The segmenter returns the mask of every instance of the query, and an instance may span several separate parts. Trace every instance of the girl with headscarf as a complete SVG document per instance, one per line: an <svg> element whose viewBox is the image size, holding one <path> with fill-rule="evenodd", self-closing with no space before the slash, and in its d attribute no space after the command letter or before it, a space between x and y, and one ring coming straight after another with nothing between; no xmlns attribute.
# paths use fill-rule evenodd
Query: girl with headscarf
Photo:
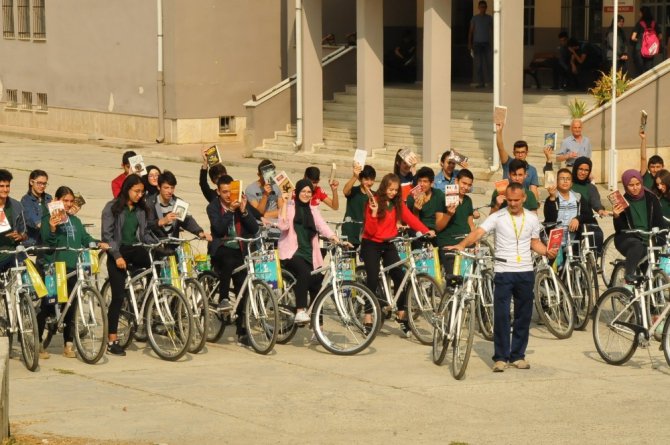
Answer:
<svg viewBox="0 0 670 445"><path fill-rule="evenodd" d="M661 206L662 212L664 217L670 218L670 171L663 169L656 174L655 180L655 191L659 199Z"/></svg>
<svg viewBox="0 0 670 445"><path fill-rule="evenodd" d="M145 188L145 192L144 197L145 199L152 196L158 195L159 192L158 179L162 171L155 165L150 165L146 167L147 174L142 176L142 181Z"/></svg>
<svg viewBox="0 0 670 445"><path fill-rule="evenodd" d="M573 184L571 190L581 195L589 205L591 212L586 212L591 215L594 210L601 217L611 214L611 212L607 211L602 204L599 192L596 186L592 183L590 179L592 168L592 163L590 159L586 157L579 157L574 161L572 172L572 180ZM594 232L594 239L597 253L601 255L604 237L595 217L591 216L582 222L593 226L590 231Z"/></svg>
<svg viewBox="0 0 670 445"><path fill-rule="evenodd" d="M312 271L323 265L323 259L319 245L318 235L324 236L334 242L339 242L338 238L323 219L317 207L310 205L314 188L310 180L303 179L297 182L295 190L295 198L289 200L289 195L285 194L279 216L278 228L282 231L278 242L279 256L283 267L293 273L296 279L295 292L297 309L295 319L295 324L304 324L310 322L310 315L305 311L308 306L307 292L314 299L319 292L323 278L320 274L311 276Z"/></svg>
<svg viewBox="0 0 670 445"><path fill-rule="evenodd" d="M623 172L622 181L625 190L624 197L630 206L625 208L622 204L614 205L613 210L615 234L614 242L617 249L625 258L625 281L631 284L635 278L637 265L646 254L647 243L648 237L634 233L625 233L630 230L637 230L649 231L654 227L662 228L666 226L658 199L653 193L643 187L641 173L633 168ZM665 236L656 236L657 244L665 241Z"/></svg>

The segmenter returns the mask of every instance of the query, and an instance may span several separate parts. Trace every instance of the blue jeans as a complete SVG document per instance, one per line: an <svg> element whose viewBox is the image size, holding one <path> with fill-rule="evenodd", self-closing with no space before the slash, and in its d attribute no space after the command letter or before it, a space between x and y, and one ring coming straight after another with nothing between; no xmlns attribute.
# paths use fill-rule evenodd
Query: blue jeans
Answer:
<svg viewBox="0 0 670 445"><path fill-rule="evenodd" d="M494 361L513 362L525 358L525 351L528 343L529 329L532 314L534 297L534 271L527 272L511 272L495 273L494 282ZM511 336L511 349L510 345L510 307L512 296L514 300L514 315L513 330Z"/></svg>

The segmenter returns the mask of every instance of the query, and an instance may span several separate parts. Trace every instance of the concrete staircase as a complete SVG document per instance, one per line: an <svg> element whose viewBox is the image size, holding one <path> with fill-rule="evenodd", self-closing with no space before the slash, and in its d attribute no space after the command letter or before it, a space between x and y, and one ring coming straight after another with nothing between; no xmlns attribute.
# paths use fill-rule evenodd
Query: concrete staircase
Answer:
<svg viewBox="0 0 670 445"><path fill-rule="evenodd" d="M296 152L293 145L295 138L295 127L289 126L283 131L276 132L274 139L264 140L263 146L254 150L254 157L293 162L304 162L316 165L329 165L334 162L338 164L338 168L349 173L351 166L353 151L357 146L356 133L356 86L347 86L344 92L335 94L334 100L324 102L324 143L316 146L311 153ZM492 117L492 92L452 91L451 147L470 157L470 165L479 185L485 185L478 181L494 181L501 177L501 171L492 174L490 170L493 142ZM418 89L395 87L386 87L385 92L385 148L374 151L369 161L380 172L391 172L394 156L398 148L406 146L411 147L420 155L423 143L422 114L422 91ZM567 103L576 97L592 104L589 95L524 94L524 126L523 137L530 145L529 162L540 171L546 160L541 149L544 133L555 131L562 138L562 122L569 118ZM438 159L422 159L422 163L438 168Z"/></svg>

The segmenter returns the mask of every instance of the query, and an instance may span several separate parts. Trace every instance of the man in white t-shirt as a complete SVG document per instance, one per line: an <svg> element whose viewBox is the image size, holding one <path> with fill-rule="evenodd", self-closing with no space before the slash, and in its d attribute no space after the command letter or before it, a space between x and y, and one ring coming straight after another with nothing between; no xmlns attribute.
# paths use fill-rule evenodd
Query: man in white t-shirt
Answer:
<svg viewBox="0 0 670 445"><path fill-rule="evenodd" d="M554 258L559 249L548 250L539 237L540 231L540 224L536 214L522 208L526 197L522 184L512 183L506 188L505 196L508 204L507 209L492 214L476 229L457 245L448 248L454 250L461 250L477 241L494 229L496 233L495 256L505 261L496 261L494 269L495 274L494 283L494 372L502 372L509 366L521 369L529 369L530 365L525 359L525 353L528 342L529 330L533 307L534 295L534 275L531 251ZM512 296L514 300L514 324L510 342L510 306Z"/></svg>

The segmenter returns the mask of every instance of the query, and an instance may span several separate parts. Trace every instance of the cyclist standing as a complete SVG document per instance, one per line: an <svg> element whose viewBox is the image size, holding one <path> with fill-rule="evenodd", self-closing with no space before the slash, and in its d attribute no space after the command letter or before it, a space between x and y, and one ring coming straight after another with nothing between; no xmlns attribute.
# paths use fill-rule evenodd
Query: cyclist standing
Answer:
<svg viewBox="0 0 670 445"><path fill-rule="evenodd" d="M26 228L26 221L24 215L23 208L21 204L9 196L11 189L12 174L7 169L0 169L0 249L13 249L18 245L27 239ZM0 273L5 271L12 267L14 260L14 256L9 254L0 254Z"/></svg>

